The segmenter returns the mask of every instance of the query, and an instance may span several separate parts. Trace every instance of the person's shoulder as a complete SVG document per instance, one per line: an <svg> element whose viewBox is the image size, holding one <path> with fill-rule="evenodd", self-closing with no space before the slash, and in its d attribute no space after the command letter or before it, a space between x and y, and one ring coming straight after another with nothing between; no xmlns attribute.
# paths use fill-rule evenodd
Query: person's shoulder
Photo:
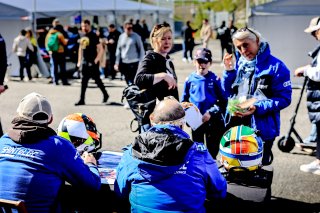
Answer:
<svg viewBox="0 0 320 213"><path fill-rule="evenodd" d="M186 81L190 81L194 79L196 75L196 73L197 72L193 71L187 76Z"/></svg>
<svg viewBox="0 0 320 213"><path fill-rule="evenodd" d="M205 144L197 142L194 142L195 146L195 150L198 152L202 153L206 153L208 150L206 146L205 145Z"/></svg>
<svg viewBox="0 0 320 213"><path fill-rule="evenodd" d="M207 76L207 77L212 79L216 81L220 80L220 78L217 74L212 71L209 70Z"/></svg>
<svg viewBox="0 0 320 213"><path fill-rule="evenodd" d="M57 135L53 135L46 139L47 140L51 142L52 144L52 146L61 147L63 147L65 149L73 149L71 150L75 149L72 143L68 140L64 138Z"/></svg>

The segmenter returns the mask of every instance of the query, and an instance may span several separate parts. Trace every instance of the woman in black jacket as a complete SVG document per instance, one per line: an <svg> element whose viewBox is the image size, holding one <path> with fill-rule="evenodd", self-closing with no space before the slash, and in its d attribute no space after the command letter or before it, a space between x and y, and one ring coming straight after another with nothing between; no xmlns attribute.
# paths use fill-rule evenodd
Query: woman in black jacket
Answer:
<svg viewBox="0 0 320 213"><path fill-rule="evenodd" d="M151 100L154 99L163 100L167 96L172 96L179 100L177 85L177 76L174 69L174 66L168 54L173 46L173 37L171 28L169 24L163 23L165 24L159 24L154 26L151 32L150 37L150 42L153 50L147 52L144 58L140 63L137 73L135 77L135 84L141 89L145 89L147 90ZM142 132L147 130L150 126L149 116L153 110L155 105L150 106L143 120L143 125L141 129Z"/></svg>

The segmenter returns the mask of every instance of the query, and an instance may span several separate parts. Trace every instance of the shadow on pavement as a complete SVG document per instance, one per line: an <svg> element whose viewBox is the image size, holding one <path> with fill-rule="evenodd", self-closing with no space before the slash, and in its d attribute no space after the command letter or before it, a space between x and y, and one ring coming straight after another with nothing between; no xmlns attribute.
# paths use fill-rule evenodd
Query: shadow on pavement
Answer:
<svg viewBox="0 0 320 213"><path fill-rule="evenodd" d="M228 194L227 196L227 200L223 201L213 202L215 203L207 202L206 207L207 212L217 212L232 213L236 212L255 213L259 212L260 213L288 212L316 213L320 212L320 204L316 203L312 204L298 201L290 200L281 198L271 197L271 200L259 203L251 201L244 200L238 197Z"/></svg>

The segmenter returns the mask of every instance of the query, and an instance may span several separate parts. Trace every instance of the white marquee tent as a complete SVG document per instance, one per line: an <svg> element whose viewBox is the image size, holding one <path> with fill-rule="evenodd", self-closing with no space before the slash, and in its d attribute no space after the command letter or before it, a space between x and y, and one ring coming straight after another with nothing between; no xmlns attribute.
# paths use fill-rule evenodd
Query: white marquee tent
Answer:
<svg viewBox="0 0 320 213"><path fill-rule="evenodd" d="M19 65L17 57L12 53L11 49L14 38L19 34L20 30L28 26L31 26L33 18L60 17L70 17L79 15L86 16L104 16L110 14L117 16L123 15L130 16L138 14L154 14L159 16L161 14L168 18L172 12L172 10L168 8L159 7L152 5L141 3L125 0L66 0L68 1L60 0L0 0L0 32L6 41L8 57L8 62L12 65L10 75L16 75ZM48 74L46 67L42 67L41 73Z"/></svg>
<svg viewBox="0 0 320 213"><path fill-rule="evenodd" d="M312 18L319 15L320 1L312 0L278 0L252 8L251 15L249 19L249 25L258 30L262 35L270 44L272 54L284 61L292 73L297 67L308 64L312 59L306 54L315 48L319 43L309 34L305 33L303 29L307 28ZM301 79L293 78L291 79L294 81L300 82Z"/></svg>

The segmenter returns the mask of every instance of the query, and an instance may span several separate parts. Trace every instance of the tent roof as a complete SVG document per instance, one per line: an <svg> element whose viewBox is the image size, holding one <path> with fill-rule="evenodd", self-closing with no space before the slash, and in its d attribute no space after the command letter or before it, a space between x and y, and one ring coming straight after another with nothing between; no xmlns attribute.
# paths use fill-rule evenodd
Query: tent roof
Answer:
<svg viewBox="0 0 320 213"><path fill-rule="evenodd" d="M319 15L320 1L310 0L277 0L272 2L260 5L253 7L251 11L252 15Z"/></svg>
<svg viewBox="0 0 320 213"><path fill-rule="evenodd" d="M26 10L22 9L9 5L1 3L0 4L0 19L20 19L22 17L28 16L29 14Z"/></svg>
<svg viewBox="0 0 320 213"><path fill-rule="evenodd" d="M67 16L79 15L82 7L82 15L105 15L106 12L111 12L115 11L118 13L137 13L137 11L144 13L149 13L159 11L159 13L169 13L172 11L167 8L159 7L152 5L125 0L93 0L67 0L67 4L65 0L0 0L0 3L8 5L28 11L29 13L36 12L37 17Z"/></svg>

